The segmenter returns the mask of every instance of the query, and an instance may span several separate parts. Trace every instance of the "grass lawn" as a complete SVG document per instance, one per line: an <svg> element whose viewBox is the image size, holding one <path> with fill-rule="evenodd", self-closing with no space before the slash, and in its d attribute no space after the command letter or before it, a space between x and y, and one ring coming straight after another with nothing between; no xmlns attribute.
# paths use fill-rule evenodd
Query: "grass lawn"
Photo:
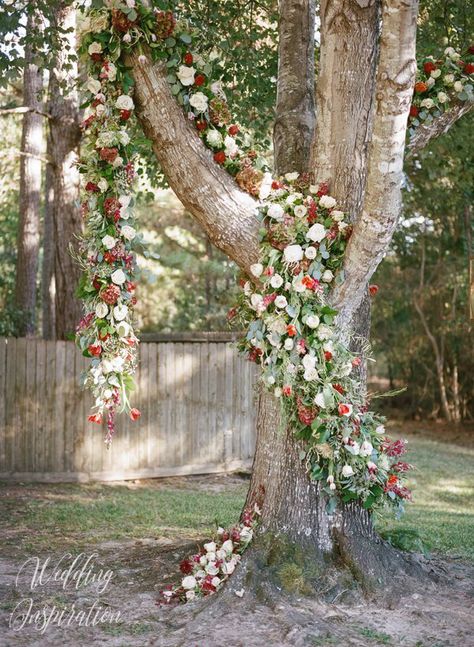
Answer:
<svg viewBox="0 0 474 647"><path fill-rule="evenodd" d="M128 484L10 485L3 483L0 488L0 530L3 542L24 552L34 552L48 547L52 549L66 545L71 547L112 540L154 538L169 540L202 538L211 534L216 524L229 525L236 521L245 497L248 481L221 476L173 480L169 479ZM386 516L377 522L380 531L396 545L412 550L432 551L474 560L474 511L472 505L474 490L474 450L449 442L441 442L421 436L409 436L409 461L417 466L411 477L414 488L414 503L407 506L406 515L399 521Z"/></svg>

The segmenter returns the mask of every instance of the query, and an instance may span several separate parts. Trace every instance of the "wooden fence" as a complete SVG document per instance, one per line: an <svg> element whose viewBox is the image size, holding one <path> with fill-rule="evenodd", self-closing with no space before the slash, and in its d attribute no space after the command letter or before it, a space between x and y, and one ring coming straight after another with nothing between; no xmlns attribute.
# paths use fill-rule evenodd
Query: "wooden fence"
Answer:
<svg viewBox="0 0 474 647"><path fill-rule="evenodd" d="M140 361L133 404L143 412L140 420L134 423L119 415L116 434L109 450L103 442L103 429L86 421L92 397L79 387L79 377L87 363L72 342L18 338L0 339L0 480L61 481L114 480L228 471L250 466L255 444L254 426L255 366L238 356L228 334L197 333L145 337L140 346Z"/></svg>

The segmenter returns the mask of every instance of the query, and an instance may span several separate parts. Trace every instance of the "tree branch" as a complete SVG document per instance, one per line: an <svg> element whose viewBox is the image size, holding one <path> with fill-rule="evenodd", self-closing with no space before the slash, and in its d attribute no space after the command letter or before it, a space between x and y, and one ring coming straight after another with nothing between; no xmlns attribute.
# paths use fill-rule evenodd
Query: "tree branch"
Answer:
<svg viewBox="0 0 474 647"><path fill-rule="evenodd" d="M416 73L415 50L418 0L385 0L383 4L383 21L376 87L376 104L372 139L370 150L366 192L361 215L357 221L346 252L344 266L344 282L336 288L333 297L333 304L339 311L339 321L342 327L346 327L366 292L368 282L387 250L399 218L401 206L401 187L403 176L403 161L406 133L406 127Z"/></svg>
<svg viewBox="0 0 474 647"><path fill-rule="evenodd" d="M145 133L152 142L155 154L171 187L188 211L200 224L214 245L226 254L248 273L251 264L257 261L259 252L258 223L255 214L257 203L250 195L240 189L232 177L213 160L211 152L202 143L190 121L186 119L170 90L163 67L159 64L152 66L149 62L141 63L137 54L131 54L128 61L135 79L135 98L137 106L137 115Z"/></svg>
<svg viewBox="0 0 474 647"><path fill-rule="evenodd" d="M410 154L414 153L422 149L433 139L447 132L461 117L469 112L474 106L474 101L467 101L457 104L448 110L428 124L423 124L417 127L415 133L408 142L407 147Z"/></svg>
<svg viewBox="0 0 474 647"><path fill-rule="evenodd" d="M17 114L34 113L45 117L52 120L52 115L44 111L26 106L19 106L21 107L7 108L0 108L0 116L11 114Z"/></svg>

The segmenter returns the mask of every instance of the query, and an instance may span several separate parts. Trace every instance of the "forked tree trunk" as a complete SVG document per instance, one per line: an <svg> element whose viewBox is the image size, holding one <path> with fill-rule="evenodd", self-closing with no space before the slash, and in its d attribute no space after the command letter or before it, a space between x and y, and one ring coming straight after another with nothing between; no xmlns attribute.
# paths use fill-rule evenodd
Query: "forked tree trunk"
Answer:
<svg viewBox="0 0 474 647"><path fill-rule="evenodd" d="M367 283L385 252L398 217L406 124L414 77L416 0L386 0L383 4L383 30L380 38L381 13L379 0L337 0L321 2L321 46L316 127L311 166L303 155L311 130L310 107L313 101L308 80L313 63L311 54L312 4L303 0L280 0L281 33L278 99L275 133L276 172L311 170L316 181L329 181L331 193L355 220L353 239L346 254L347 279L331 299L341 311L340 328L367 337L371 310L367 298ZM263 502L260 532L236 577L236 588L254 574L262 580L262 568L270 567L276 552L283 557L303 551L309 572L312 564L343 564L369 588L401 576L418 575L421 570L375 535L368 513L355 504L340 507L329 517L318 484L310 482L299 456L302 448L280 419L279 402L263 390L259 395L257 446L247 503ZM177 106L166 83L166 71L159 64L153 67L133 55L129 59L135 78L138 115L172 187L207 233L212 243L228 254L245 272L258 256L257 220L252 216L256 204L214 163ZM300 56L297 62L288 49L290 43L295 44ZM298 96L298 88L305 88L306 97ZM304 115L299 115L295 107L301 105ZM284 551L274 548L284 543Z"/></svg>
<svg viewBox="0 0 474 647"><path fill-rule="evenodd" d="M43 251L41 285L42 305L42 333L43 339L55 339L55 289L54 266L55 247L53 219L54 197L54 178L53 167L51 163L47 163L45 171L44 190L44 208L43 231ZM51 150L50 139L48 136L47 150L48 158L51 159Z"/></svg>
<svg viewBox="0 0 474 647"><path fill-rule="evenodd" d="M49 87L49 112L51 116L49 123L50 153L53 165L53 184L54 198L52 216L55 254L54 261L55 291L55 337L61 340L72 334L81 316L81 304L74 294L81 270L70 255L69 244L75 245L75 236L81 232L81 218L79 204L79 174L75 164L78 158L78 151L81 134L79 124L78 96L75 87L77 80L77 65L68 60L69 52L75 51L75 9L66 3L61 3L58 7L55 17L58 28L71 31L63 34L64 46L57 56L54 68L51 72ZM70 45L69 51L65 45Z"/></svg>
<svg viewBox="0 0 474 647"><path fill-rule="evenodd" d="M18 335L34 335L36 328L36 285L38 262L39 240L41 175L41 158L43 143L43 118L39 113L42 107L42 97L43 75L41 70L31 62L35 56L31 44L25 47L25 64L23 76L23 103L31 111L24 114L22 130L20 172L19 221L17 247L17 257L15 299L16 308L22 313L18 330ZM28 19L27 32L40 28L33 13Z"/></svg>

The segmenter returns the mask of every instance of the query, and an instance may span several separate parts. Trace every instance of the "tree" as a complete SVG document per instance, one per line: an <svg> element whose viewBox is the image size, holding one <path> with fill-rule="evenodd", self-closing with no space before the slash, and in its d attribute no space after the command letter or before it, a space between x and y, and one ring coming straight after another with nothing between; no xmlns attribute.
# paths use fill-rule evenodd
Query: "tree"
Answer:
<svg viewBox="0 0 474 647"><path fill-rule="evenodd" d="M330 182L331 192L346 211L353 214L354 228L345 259L343 284L332 294L342 329L368 335L369 311L366 298L368 281L386 252L400 214L402 173L407 119L415 76L416 0L387 0L383 3L340 0L320 3L321 37L315 125L312 109L314 6L309 0L280 0L280 52L277 111L274 143L276 172L310 171L315 180ZM279 409L273 398L263 391L259 396L258 439L248 501L264 494L262 517L262 537L279 536L278 540L305 548L310 560L339 559L358 575L365 574L365 585L369 587L402 572L417 574L416 569L375 535L368 513L355 504L341 506L334 515L328 515L317 484L310 483L299 458L299 448L289 428L280 432ZM255 201L237 187L231 178L215 164L182 115L171 94L162 67L144 64L137 55L131 55L130 62L135 79L139 118L171 187L213 242L246 272L258 256L257 224L253 216ZM437 130L436 120L415 143L419 147L425 144ZM269 550L263 539L253 551ZM299 56L291 56L291 46L298 47ZM449 115L453 122L460 115ZM248 565L256 557L248 556Z"/></svg>
<svg viewBox="0 0 474 647"><path fill-rule="evenodd" d="M23 312L18 331L19 335L34 335L36 328L36 282L38 261L40 218L41 164L43 119L41 115L43 80L42 70L33 63L34 51L32 44L28 44L25 49L25 65L23 75L23 101L28 110L23 117L23 124L21 146L19 213L19 222L17 244L18 251L15 296L15 304L17 309ZM37 15L31 14L28 18L26 30L31 32L40 29L40 21Z"/></svg>

